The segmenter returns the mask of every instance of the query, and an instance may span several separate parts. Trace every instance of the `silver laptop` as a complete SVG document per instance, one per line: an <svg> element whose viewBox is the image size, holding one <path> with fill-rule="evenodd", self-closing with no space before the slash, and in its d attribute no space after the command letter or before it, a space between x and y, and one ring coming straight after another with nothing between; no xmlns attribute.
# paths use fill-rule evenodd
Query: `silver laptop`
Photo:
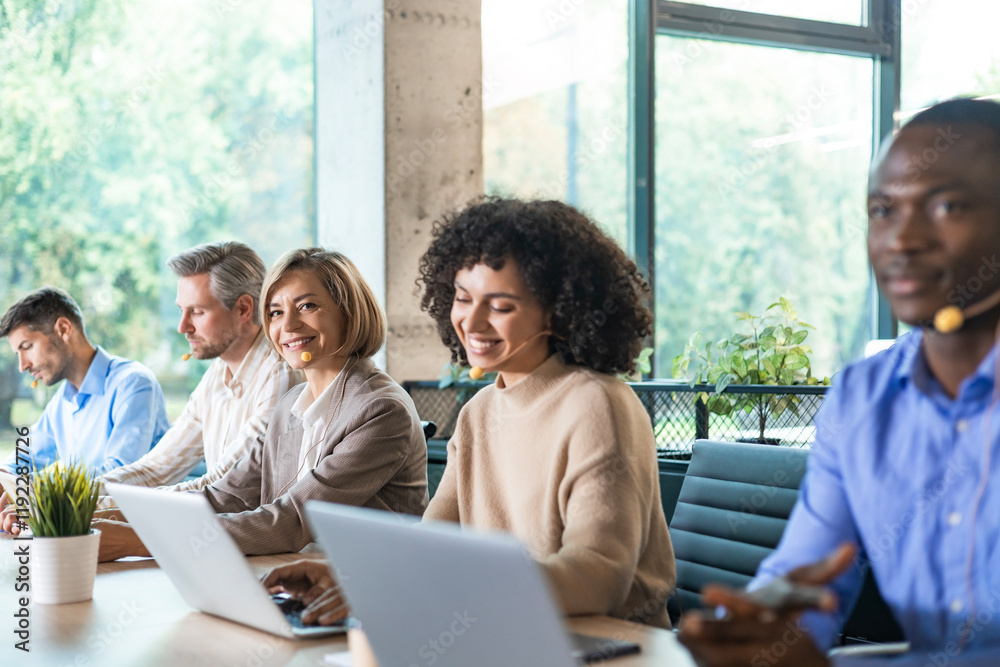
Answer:
<svg viewBox="0 0 1000 667"><path fill-rule="evenodd" d="M281 636L311 638L345 632L345 624L324 627L304 626L299 619L302 604L283 596L271 596L263 586L232 539L220 525L210 504L201 494L169 492L108 482L107 489L146 547L188 604L201 611Z"/></svg>
<svg viewBox="0 0 1000 667"><path fill-rule="evenodd" d="M550 591L547 579L522 545L510 536L463 530L454 524L420 523L384 512L311 501L306 503L306 514L314 535L329 556L354 618L363 626L380 666L433 665L437 667L510 667L576 667L580 662L601 660L639 651L638 644L568 634Z"/></svg>

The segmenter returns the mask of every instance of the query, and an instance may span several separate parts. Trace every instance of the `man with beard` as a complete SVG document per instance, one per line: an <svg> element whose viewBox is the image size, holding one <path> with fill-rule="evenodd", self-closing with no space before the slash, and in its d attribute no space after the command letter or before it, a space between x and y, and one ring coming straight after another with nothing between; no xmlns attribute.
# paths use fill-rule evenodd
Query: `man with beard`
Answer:
<svg viewBox="0 0 1000 667"><path fill-rule="evenodd" d="M281 396L302 380L300 373L290 368L275 352L263 334L259 319L258 299L265 271L264 263L250 247L238 241L199 245L169 259L167 265L178 277L177 304L181 311L178 329L188 340L191 358L214 360L191 395L181 415L154 449L134 463L104 475L103 481L148 486L164 486L173 491L196 491L217 481L263 437L273 407ZM190 481L182 481L204 458L208 472ZM113 504L102 498L102 507Z"/></svg>
<svg viewBox="0 0 1000 667"><path fill-rule="evenodd" d="M923 110L883 146L870 173L868 201L868 253L878 284L899 320L915 328L883 353L843 369L825 398L801 494L777 550L762 563L751 590L777 579L786 594L739 593L716 585L702 590L706 606L725 606L726 612L690 612L682 619L679 637L701 666L756 665L820 666L829 664L824 651L833 644L859 593L865 569L851 566L856 554L868 566L920 664L950 665L961 653L1000 648L998 540L1000 533L1000 433L997 343L1000 327L1000 103L959 98ZM800 595L803 586L830 588L820 594ZM995 653L974 664L998 664Z"/></svg>

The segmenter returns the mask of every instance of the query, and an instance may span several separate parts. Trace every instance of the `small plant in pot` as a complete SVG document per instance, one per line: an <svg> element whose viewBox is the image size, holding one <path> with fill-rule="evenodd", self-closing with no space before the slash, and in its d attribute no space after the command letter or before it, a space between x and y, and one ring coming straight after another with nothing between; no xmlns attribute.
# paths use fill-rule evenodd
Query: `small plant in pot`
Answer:
<svg viewBox="0 0 1000 667"><path fill-rule="evenodd" d="M740 440L765 444L778 444L778 439L765 437L768 419L788 411L797 416L801 397L791 394L767 394L724 393L729 385L829 385L829 378L819 379L812 375L810 358L811 348L804 343L812 326L801 320L789 301L783 297L769 306L759 316L737 311L737 321L744 323L747 331L734 333L729 338L702 344L700 331L693 334L684 351L673 359L672 373L674 378L687 378L692 385L705 383L714 385L714 392L700 392L697 397L704 402L709 412L720 415L728 415L741 411L756 416L757 437Z"/></svg>
<svg viewBox="0 0 1000 667"><path fill-rule="evenodd" d="M96 571L100 532L90 528L100 491L100 482L81 463L71 464L56 462L33 476L31 480L30 513L27 522L31 532L32 601L38 603L68 603L92 599Z"/></svg>

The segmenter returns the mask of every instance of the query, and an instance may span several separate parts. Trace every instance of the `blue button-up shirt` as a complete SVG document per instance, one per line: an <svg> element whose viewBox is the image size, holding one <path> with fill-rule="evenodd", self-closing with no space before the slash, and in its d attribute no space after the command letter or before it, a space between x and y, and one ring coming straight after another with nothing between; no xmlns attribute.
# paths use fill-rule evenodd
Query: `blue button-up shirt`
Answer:
<svg viewBox="0 0 1000 667"><path fill-rule="evenodd" d="M134 461L150 450L169 427L162 390L153 373L141 363L110 355L98 346L93 360L78 391L69 381L64 381L48 404L39 420L29 431L30 454L36 468L40 469L56 460L82 462L98 474ZM3 464L5 469L12 471L17 451Z"/></svg>
<svg viewBox="0 0 1000 667"><path fill-rule="evenodd" d="M858 545L862 564L846 572L832 586L841 599L837 614L806 613L802 620L820 647L830 646L857 598L863 579L863 563L869 562L880 590L913 647L958 647L964 628L967 647L1000 645L1000 415L985 419L995 379L996 347L963 383L952 400L929 371L921 349L920 331L901 337L890 350L844 369L828 394L817 420L817 434L799 499L777 550L762 563L754 586L794 568L824 558L843 541Z"/></svg>

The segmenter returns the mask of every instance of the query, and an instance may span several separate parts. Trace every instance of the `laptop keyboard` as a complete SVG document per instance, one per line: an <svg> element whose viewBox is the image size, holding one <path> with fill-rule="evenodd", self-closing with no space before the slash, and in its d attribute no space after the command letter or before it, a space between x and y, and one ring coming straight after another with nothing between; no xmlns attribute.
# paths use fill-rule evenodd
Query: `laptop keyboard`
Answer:
<svg viewBox="0 0 1000 667"><path fill-rule="evenodd" d="M302 622L301 615L305 608L304 603L298 599L280 595L272 595L272 600L276 603L281 610L289 624L294 628L302 628L309 627Z"/></svg>

